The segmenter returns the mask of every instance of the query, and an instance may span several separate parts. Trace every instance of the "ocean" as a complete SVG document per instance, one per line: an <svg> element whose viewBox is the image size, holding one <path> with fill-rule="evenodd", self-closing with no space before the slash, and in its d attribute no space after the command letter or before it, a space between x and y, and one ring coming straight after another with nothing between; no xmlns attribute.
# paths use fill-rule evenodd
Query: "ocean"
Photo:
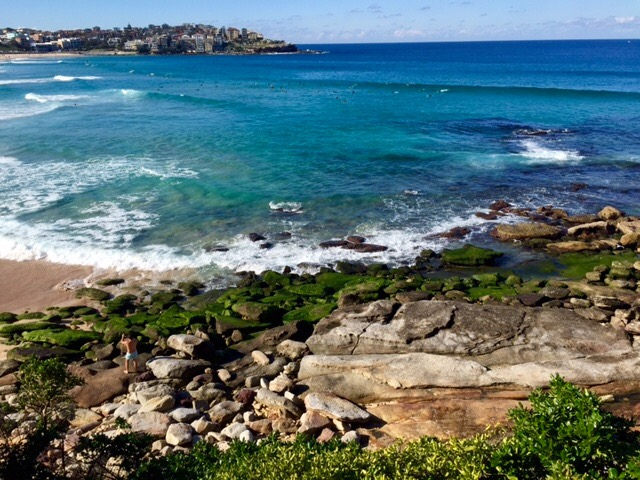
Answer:
<svg viewBox="0 0 640 480"><path fill-rule="evenodd" d="M0 63L0 257L8 259L39 259L104 268L161 270L195 267L211 278L223 278L234 271L294 268L311 269L343 259L400 264L410 262L422 248L445 248L449 241L429 236L456 226L469 226L474 231L468 240L483 242L490 224L473 215L499 198L520 206L556 205L577 212L590 212L610 203L630 213L640 214L640 40L336 45L302 45L324 53L306 55L28 58ZM373 254L318 248L318 242L358 234L390 250ZM262 234L273 247L265 248L247 238L252 231Z"/></svg>

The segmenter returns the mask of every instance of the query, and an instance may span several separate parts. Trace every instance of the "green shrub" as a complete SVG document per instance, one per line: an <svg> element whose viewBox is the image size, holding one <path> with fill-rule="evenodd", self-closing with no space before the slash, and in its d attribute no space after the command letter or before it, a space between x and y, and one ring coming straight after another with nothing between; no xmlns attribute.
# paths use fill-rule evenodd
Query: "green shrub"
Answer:
<svg viewBox="0 0 640 480"><path fill-rule="evenodd" d="M535 390L530 396L531 408L518 407L508 413L514 425L512 436L506 439L493 456L492 463L496 471L511 478L543 478L568 472L572 475L585 475L589 478L606 478L612 469L622 470L631 456L638 451L637 435L630 430L634 423L601 409L598 397L589 391L579 389L556 375L551 381L549 391Z"/></svg>

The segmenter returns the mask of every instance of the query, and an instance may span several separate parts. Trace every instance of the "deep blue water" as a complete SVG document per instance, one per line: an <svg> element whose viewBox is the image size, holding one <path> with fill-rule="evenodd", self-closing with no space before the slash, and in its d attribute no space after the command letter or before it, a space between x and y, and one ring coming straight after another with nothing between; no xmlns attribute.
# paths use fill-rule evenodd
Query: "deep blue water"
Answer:
<svg viewBox="0 0 640 480"><path fill-rule="evenodd" d="M444 243L423 237L459 224L475 226L479 232L489 227L472 214L499 197L519 205L555 204L576 211L592 211L610 202L632 213L640 213L640 41L521 42L302 46L328 52L322 55L163 57L96 57L0 62L0 258L35 258L119 268L137 267L159 269L193 266L211 271L277 268L302 263L325 264L340 258L362 258L358 253L316 248L319 241L357 233L390 247L388 252L364 257L372 261L407 262L423 247L442 247ZM245 237L248 232L260 232L274 241L273 249L261 249ZM228 252L205 252L217 244L230 248ZM585 190L572 192L572 183L587 183ZM282 231L292 232L290 240L274 237ZM277 212L279 206L297 213Z"/></svg>

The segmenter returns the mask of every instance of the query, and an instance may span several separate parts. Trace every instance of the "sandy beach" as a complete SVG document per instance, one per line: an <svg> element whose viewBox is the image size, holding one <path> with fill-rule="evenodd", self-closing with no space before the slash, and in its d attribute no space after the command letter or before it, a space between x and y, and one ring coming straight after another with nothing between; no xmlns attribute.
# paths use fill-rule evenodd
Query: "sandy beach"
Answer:
<svg viewBox="0 0 640 480"><path fill-rule="evenodd" d="M0 54L0 61L7 61L25 59L59 59L83 57L102 56L128 56L135 55L135 52L124 52L118 51L118 52L103 50L94 50L86 52L80 52L66 53L62 52L40 53L29 52L17 53L6 53Z"/></svg>
<svg viewBox="0 0 640 480"><path fill-rule="evenodd" d="M92 267L64 265L41 261L19 261L0 260L0 311L8 311L16 313L21 313L25 311L39 311L51 306L61 306L70 305L78 302L72 290L63 288L65 284L73 284L80 283L93 272Z"/></svg>

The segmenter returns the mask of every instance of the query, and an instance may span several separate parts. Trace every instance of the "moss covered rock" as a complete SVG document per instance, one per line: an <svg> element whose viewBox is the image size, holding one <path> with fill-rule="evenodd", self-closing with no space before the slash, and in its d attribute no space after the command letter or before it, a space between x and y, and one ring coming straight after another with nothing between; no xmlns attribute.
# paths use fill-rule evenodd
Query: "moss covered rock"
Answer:
<svg viewBox="0 0 640 480"><path fill-rule="evenodd" d="M20 321L20 322L9 324L7 324L0 326L0 336L10 336L16 334L20 334L24 332L58 327L58 325L52 322L36 321Z"/></svg>
<svg viewBox="0 0 640 480"><path fill-rule="evenodd" d="M244 319L253 322L270 322L278 320L281 315L281 310L273 306L257 302L243 302L233 305L232 310L238 314Z"/></svg>
<svg viewBox="0 0 640 480"><path fill-rule="evenodd" d="M67 348L79 347L88 342L100 339L101 335L96 332L79 330L63 329L53 330L55 329L43 329L41 330L27 331L22 334L24 340L36 343L46 343L51 345L55 345Z"/></svg>
<svg viewBox="0 0 640 480"><path fill-rule="evenodd" d="M359 277L355 275L351 275L342 273L332 272L326 272L320 274L316 276L316 283L324 286L333 291L337 291L343 288L348 284L353 282L357 282Z"/></svg>
<svg viewBox="0 0 640 480"><path fill-rule="evenodd" d="M1 312L0 315L0 323L11 323L16 321L17 319L17 315L13 313L9 312Z"/></svg>
<svg viewBox="0 0 640 480"><path fill-rule="evenodd" d="M445 264L464 266L477 266L494 264L497 259L501 257L504 253L471 245L465 245L464 247L450 250L444 250L442 254L442 259Z"/></svg>
<svg viewBox="0 0 640 480"><path fill-rule="evenodd" d="M106 278L108 279L103 279L96 282L97 285L105 287L110 286L114 286L124 284L125 280L121 278Z"/></svg>
<svg viewBox="0 0 640 480"><path fill-rule="evenodd" d="M134 295L129 294L126 294L115 297L114 299L105 302L105 313L110 314L124 314L135 311L135 302L138 298Z"/></svg>
<svg viewBox="0 0 640 480"><path fill-rule="evenodd" d="M325 285L319 284L304 284L300 285L295 285L289 286L286 290L294 294L299 295L305 297L323 297L331 293L329 289Z"/></svg>
<svg viewBox="0 0 640 480"><path fill-rule="evenodd" d="M274 271L267 271L262 274L263 281L272 287L283 287L287 286L291 284L291 279L285 275L278 273Z"/></svg>
<svg viewBox="0 0 640 480"><path fill-rule="evenodd" d="M91 300L100 301L100 302L108 300L112 296L108 292L96 288L87 288L81 288L76 291L76 298L86 298Z"/></svg>
<svg viewBox="0 0 640 480"><path fill-rule="evenodd" d="M337 307L337 303L325 303L327 304L308 305L294 310L284 315L283 318L283 323L289 323L297 321L316 322L327 316Z"/></svg>
<svg viewBox="0 0 640 480"><path fill-rule="evenodd" d="M42 312L26 312L17 316L18 321L19 320L25 320L42 319L46 317L46 314Z"/></svg>

